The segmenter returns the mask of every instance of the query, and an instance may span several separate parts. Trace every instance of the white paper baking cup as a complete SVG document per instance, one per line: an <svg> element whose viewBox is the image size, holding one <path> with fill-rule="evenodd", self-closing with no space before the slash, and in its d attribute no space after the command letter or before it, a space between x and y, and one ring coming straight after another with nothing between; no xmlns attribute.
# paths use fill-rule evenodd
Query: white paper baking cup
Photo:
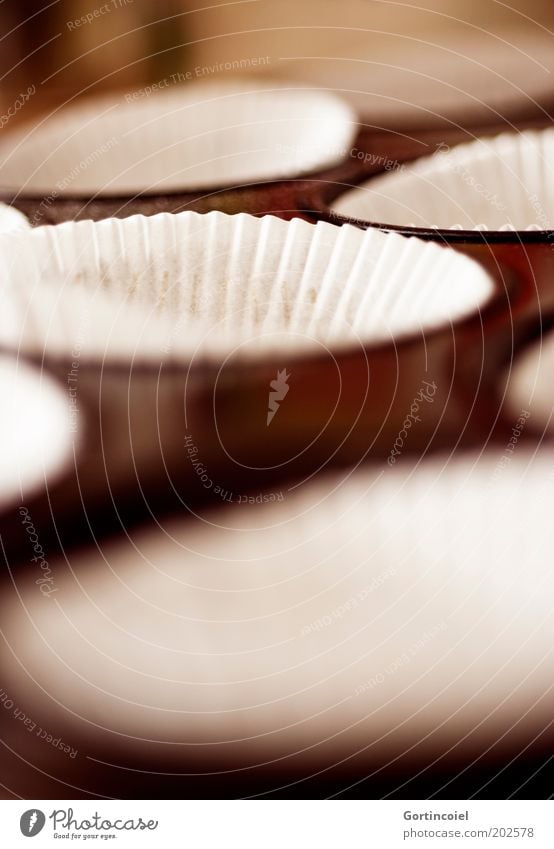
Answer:
<svg viewBox="0 0 554 849"><path fill-rule="evenodd" d="M201 356L218 357L239 349L245 357L269 350L303 353L308 347L369 345L436 328L471 314L490 299L495 285L480 265L453 251L415 239L323 223L313 225L298 219L288 222L272 217L186 213L64 224L0 239L0 274L3 309L0 314L0 343L31 354L67 355L76 349L82 358L190 359Z"/></svg>
<svg viewBox="0 0 554 849"><path fill-rule="evenodd" d="M512 364L507 377L508 385L506 398L508 410L512 416L521 415L521 411L528 413L529 420L535 430L553 433L554 428L554 332L551 331L523 352Z"/></svg>
<svg viewBox="0 0 554 849"><path fill-rule="evenodd" d="M95 99L54 113L35 126L27 126L3 136L0 146L0 186L11 191L58 196L85 195L134 195L140 192L165 193L280 179L328 167L344 157L357 131L357 117L350 107L333 94L313 87L235 81L174 85L148 95L148 88L113 98Z"/></svg>
<svg viewBox="0 0 554 849"><path fill-rule="evenodd" d="M54 581L48 605L29 577L17 579L22 602L2 609L3 633L12 653L3 648L4 687L24 709L34 680L33 712L43 724L48 720L70 740L79 727L93 753L95 735L107 730L112 744L135 750L141 740L177 744L178 757L187 758L187 747L232 742L264 757L304 752L309 759L325 741L333 751L363 749L371 760L371 746L384 735L407 746L424 742L427 734L449 746L463 739L483 751L511 729L530 740L551 721L551 662L554 597L552 499L554 484L554 452L527 453L523 448L501 472L499 453L354 474L348 481L334 477L296 492L260 494L258 503L240 503L236 492L227 510L142 531L71 558L69 571L62 560L49 563Z"/></svg>
<svg viewBox="0 0 554 849"><path fill-rule="evenodd" d="M0 391L2 399L2 412L0 416L0 509L14 503L24 493L28 495L62 469L71 449L70 422L67 413L67 402L63 391L47 375L12 357L0 355Z"/></svg>
<svg viewBox="0 0 554 849"><path fill-rule="evenodd" d="M25 229L30 226L26 216L18 210L5 204L0 203L0 232L10 232L16 230Z"/></svg>
<svg viewBox="0 0 554 849"><path fill-rule="evenodd" d="M333 211L345 216L397 226L474 230L547 230L554 226L554 173L552 163L554 148L554 128L502 134L493 138L482 138L450 149L445 145L439 146L434 154L375 177L338 197L332 205Z"/></svg>

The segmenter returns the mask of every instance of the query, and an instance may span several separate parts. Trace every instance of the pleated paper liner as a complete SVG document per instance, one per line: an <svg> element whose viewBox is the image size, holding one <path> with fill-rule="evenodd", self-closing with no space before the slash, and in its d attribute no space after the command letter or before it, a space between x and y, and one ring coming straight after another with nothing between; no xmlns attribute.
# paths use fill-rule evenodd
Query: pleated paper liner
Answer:
<svg viewBox="0 0 554 849"><path fill-rule="evenodd" d="M536 432L551 435L554 431L554 333L551 329L543 337L523 351L512 363L506 377L507 383L507 408L512 418L523 415Z"/></svg>
<svg viewBox="0 0 554 849"><path fill-rule="evenodd" d="M267 485L267 479L313 472L342 452L344 461L369 451L374 441L387 442L390 430L398 432L423 379L434 382L430 357L454 337L451 322L477 316L496 289L486 270L456 252L413 240L355 228L239 215L185 213L38 228L0 243L3 310L0 319L0 344L45 364L65 386L74 435L83 438L65 478L40 507L46 533L52 531L49 515L51 502L64 535L97 512L110 523L125 505L143 513L150 503L177 505L214 497L185 455L186 435L222 485L239 479L243 487ZM422 438L440 424L450 393L441 385L441 399L430 405ZM354 440L341 448L352 431Z"/></svg>
<svg viewBox="0 0 554 849"><path fill-rule="evenodd" d="M550 520L554 464L553 452L519 450L509 467L502 467L500 453L439 458L420 465L404 464L342 478L333 476L293 492L264 492L257 504L234 498L230 507L133 533L70 558L50 560L49 585L37 584L37 568L15 578L22 602L4 600L3 631L12 651L3 650L4 686L19 707L87 756L123 769L129 758L142 770L152 769L161 758L167 770L218 769L230 758L231 769L277 759L275 768L293 769L295 754L311 765L328 765L356 752L370 764L377 749L451 752L459 744L467 751L514 746L520 753L551 721L551 646L554 575L550 566L554 529Z"/></svg>
<svg viewBox="0 0 554 849"><path fill-rule="evenodd" d="M358 129L355 113L339 97L317 88L234 80L176 85L154 93L145 89L110 98L96 98L52 113L35 126L26 126L3 137L0 146L0 187L24 195L43 195L53 201L74 197L134 196L141 193L163 194L290 178L327 167L342 159Z"/></svg>
<svg viewBox="0 0 554 849"><path fill-rule="evenodd" d="M13 505L21 499L21 493L33 494L40 489L46 478L53 479L60 475L71 454L70 426L66 396L63 390L52 378L15 357L0 355L0 390L2 397L2 412L0 416L0 510Z"/></svg>
<svg viewBox="0 0 554 849"><path fill-rule="evenodd" d="M554 146L554 129L528 130L517 133L504 133L492 138L479 138L472 142L452 147L441 143L434 154L394 168L343 193L332 203L332 211L340 216L402 228L499 232L552 230L554 218L554 194L551 163Z"/></svg>
<svg viewBox="0 0 554 849"><path fill-rule="evenodd" d="M0 341L14 349L47 358L62 357L104 361L191 362L203 359L222 362L228 356L258 359L263 352L293 357L325 350L359 349L429 332L476 313L492 296L495 284L482 267L454 251L399 236L320 223L316 227L298 219L288 222L273 217L231 216L215 212L205 215L190 213L64 224L6 237L0 243L3 310L0 319Z"/></svg>
<svg viewBox="0 0 554 849"><path fill-rule="evenodd" d="M27 218L18 210L12 207L2 203L0 203L0 233L23 229L27 228L29 225Z"/></svg>

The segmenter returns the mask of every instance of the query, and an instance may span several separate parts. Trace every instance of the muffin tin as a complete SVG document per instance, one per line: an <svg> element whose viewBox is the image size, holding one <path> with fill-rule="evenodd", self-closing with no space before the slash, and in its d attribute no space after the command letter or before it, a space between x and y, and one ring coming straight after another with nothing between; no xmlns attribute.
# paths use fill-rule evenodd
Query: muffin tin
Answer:
<svg viewBox="0 0 554 849"><path fill-rule="evenodd" d="M459 468L464 469L463 449L486 450L484 464L496 464L521 416L517 394L510 393L511 364L540 337L554 315L552 231L467 230L348 220L333 210L334 199L373 176L394 174L400 166L442 146L468 140L464 133L406 131L403 135L360 128L354 141L349 136L342 162L307 176L291 172L287 179L137 197L136 191L117 197L56 197L37 220L44 197L4 193L34 224L65 222L59 231L43 228L33 234L40 262L19 240L3 255L3 277L35 284L34 314L46 319L23 337L23 346L5 334L1 345L66 388L74 376L78 383L78 435L73 435L70 461L42 492L29 491L26 504L39 537L52 553L75 550L74 545L96 547L107 533L133 533L136 525L171 513L197 512L202 520L206 506L219 508L216 512L222 522L230 503L275 494L286 496L326 470L366 464L363 474L408 473L411 465L435 468L431 453L460 454ZM474 280L488 281L468 307L447 315L444 323L419 323L366 338L357 329L347 344L336 344L331 324L306 345L256 344L250 350L234 352L233 324L213 336L213 349L202 347L202 340L179 335L178 303L168 295L176 268L184 267L181 250L186 240L177 218L129 218L177 211L271 214L283 219L308 219L287 225L270 217L259 222L240 214L233 226L243 233L257 231L257 245L275 245L270 274L280 284L280 297L268 296L287 331L295 309L294 298L312 299L317 281L329 296L327 316L337 317L362 244L389 244L403 279L420 274L417 292L423 296L431 280L417 264L423 256L441 258L443 246L455 247L457 263L476 269ZM200 265L207 281L221 280L219 262L224 271L234 273L239 265L221 229L227 219L219 213L206 217ZM15 505L0 515L3 548L9 563L27 559L28 545ZM141 769L165 772L170 759L167 753L128 754L124 769L135 794L147 793ZM152 246L166 245L181 259L155 276L158 300L149 299L140 270L151 272ZM532 450L544 439L544 422L533 412L520 429L518 451ZM237 752L231 746L223 759L210 749L203 760L191 755L191 769L230 769ZM101 793L108 773L110 790L116 787L118 768L108 763L90 764L91 783ZM406 419L423 390L432 403L426 402L419 424L408 431ZM256 794L258 766L245 759L242 787ZM295 252L298 238L306 244L312 239L324 268ZM49 322L61 321L72 349L63 347L54 352L45 343L61 337ZM390 750L376 755L371 764L377 769L382 756L390 788L401 781L390 767ZM279 763L260 767L266 787L274 789ZM171 768L162 779L166 793L178 792L179 778ZM441 792L441 771L427 761L433 792ZM64 280L62 301L53 292L41 302L51 281ZM233 780L221 774L211 785L227 793ZM14 288L13 315L22 309L24 289ZM247 305L258 322L264 307L252 296ZM264 250L253 249L251 268L259 270ZM115 267L101 248L107 241L115 247ZM304 335L313 310L298 311ZM178 328L170 347L161 345L169 327ZM346 256L351 268L341 287L340 266ZM495 136L496 128L474 129L472 136ZM441 273L444 285L456 286L457 274ZM87 338L87 316L101 316ZM336 755L324 752L318 766L323 769ZM541 754L530 746L527 759L539 763ZM351 752L365 776L363 753ZM70 219L91 218L100 222L73 224ZM110 216L129 219L118 223L101 220ZM228 297L225 288L217 289L219 302ZM138 255L135 278L127 273ZM421 241L402 240L399 234L417 236ZM33 322L33 309L25 309L26 321ZM298 279L291 270L309 270ZM80 773L70 776L74 788Z"/></svg>
<svg viewBox="0 0 554 849"><path fill-rule="evenodd" d="M138 408L156 410L156 403L166 403L180 412L225 489L257 489L274 475L295 478L311 474L330 463L353 463L366 456L385 457L422 379L435 381L440 389L423 427L415 431L408 450L422 453L431 449L505 441L514 413L503 413L504 375L520 348L539 334L554 301L550 279L553 269L551 233L416 229L375 224L376 229L392 230L449 245L481 264L494 283L494 293L480 311L440 328L423 327L415 333L366 343L337 351L305 350L302 357L268 355L261 350L254 358L234 357L223 365L204 356L195 358L195 368L186 371L166 353L163 358L164 392L157 393L157 380L152 363L141 361L141 346L150 344L156 333L167 334L169 325L153 323L148 335L137 324L130 335L135 343L132 368L105 360L101 367L84 358L79 361L80 395L83 407L95 412L85 420L94 458L101 438L92 421L102 421L103 393L112 384L142 396ZM343 222L331 209L332 198L374 174L392 175L397 166L437 147L444 134L377 134L363 129L341 165L313 177L243 188L251 202L244 205L260 214L270 210L283 218L304 217L313 221ZM270 383L294 359L294 383L298 388L272 424L271 439L260 409L266 409ZM185 475L177 494L173 480L160 482L170 503L202 501L207 494ZM104 290L94 292L110 332L112 353L125 335L111 327L111 309ZM129 249L146 258L140 241L148 245L149 229L136 218ZM225 209L238 198L233 188L213 192L210 200ZM83 222L83 250L88 238L92 259L100 232ZM49 365L65 384L70 369L63 359ZM153 211L150 198L127 198L147 214ZM72 209L63 204L51 206L55 219L66 218ZM220 237L213 227L207 235L206 249L213 252ZM160 477L167 478L162 447L152 467L164 470ZM126 456L133 455L133 435L123 438ZM64 237L68 250L78 257L69 229ZM114 245L122 238L114 224L104 224L113 234ZM46 245L52 241L47 229L36 237ZM457 136L450 133L445 143L454 150ZM185 207L204 209L204 203L191 200ZM131 209L125 203L117 213L125 217ZM150 433L156 433L159 425L154 415ZM140 322L129 310L124 320ZM131 503L145 499L134 490ZM404 267L400 274L410 274L409 259ZM287 271L287 246L281 268ZM86 202L76 217L87 214ZM73 322L73 332L79 334L79 322ZM43 359L39 344L34 357ZM147 415L140 420L147 433ZM104 447L109 453L109 440L103 439ZM114 210L106 206L101 217ZM71 297L85 298L75 290ZM86 313L84 304L74 309ZM231 272L237 261L231 257Z"/></svg>

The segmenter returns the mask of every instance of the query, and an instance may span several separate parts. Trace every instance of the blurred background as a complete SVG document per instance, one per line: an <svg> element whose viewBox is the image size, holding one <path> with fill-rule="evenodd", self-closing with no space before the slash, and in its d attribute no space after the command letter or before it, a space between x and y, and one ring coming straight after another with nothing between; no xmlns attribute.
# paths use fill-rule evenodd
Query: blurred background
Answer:
<svg viewBox="0 0 554 849"><path fill-rule="evenodd" d="M280 77L294 77L340 90L367 114L386 125L471 119L475 122L492 123L495 114L523 107L538 112L551 103L554 56L550 42L554 13L552 0L528 0L513 4L491 0L338 0L246 0L158 0L58 0L42 3L31 0L6 0L0 5L2 102L9 105L20 90L35 85L38 94L23 112L30 113L70 99L108 89L127 90L183 73L188 80L236 73Z"/></svg>

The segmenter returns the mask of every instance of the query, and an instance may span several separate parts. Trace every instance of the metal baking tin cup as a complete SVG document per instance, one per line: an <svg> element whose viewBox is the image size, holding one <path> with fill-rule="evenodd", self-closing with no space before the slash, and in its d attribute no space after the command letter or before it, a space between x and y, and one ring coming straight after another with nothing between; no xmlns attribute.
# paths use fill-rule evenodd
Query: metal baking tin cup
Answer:
<svg viewBox="0 0 554 849"><path fill-rule="evenodd" d="M232 351L257 357L268 351L284 351L292 355L320 349L322 345L334 350L385 343L431 331L475 313L493 295L494 281L480 265L453 250L396 235L319 223L315 226L299 219L287 222L271 216L182 213L47 226L0 238L0 273L3 308L0 315L0 343L26 353L43 356L72 356L75 351L80 359L192 360L195 356L220 360Z"/></svg>
<svg viewBox="0 0 554 849"><path fill-rule="evenodd" d="M343 158L357 131L357 116L339 97L319 89L289 85L221 81L174 86L151 94L145 89L112 98L98 98L57 111L36 124L3 135L0 144L0 187L21 197L28 195L57 198L123 196L191 191L287 178L327 167Z"/></svg>
<svg viewBox="0 0 554 849"><path fill-rule="evenodd" d="M451 148L444 144L439 144L434 154L400 166L348 190L334 200L331 208L335 214L385 226L431 230L490 231L494 233L517 231L551 231L554 219L554 194L551 165L554 148L554 129L530 130L519 133L504 133L493 138L483 138Z"/></svg>

